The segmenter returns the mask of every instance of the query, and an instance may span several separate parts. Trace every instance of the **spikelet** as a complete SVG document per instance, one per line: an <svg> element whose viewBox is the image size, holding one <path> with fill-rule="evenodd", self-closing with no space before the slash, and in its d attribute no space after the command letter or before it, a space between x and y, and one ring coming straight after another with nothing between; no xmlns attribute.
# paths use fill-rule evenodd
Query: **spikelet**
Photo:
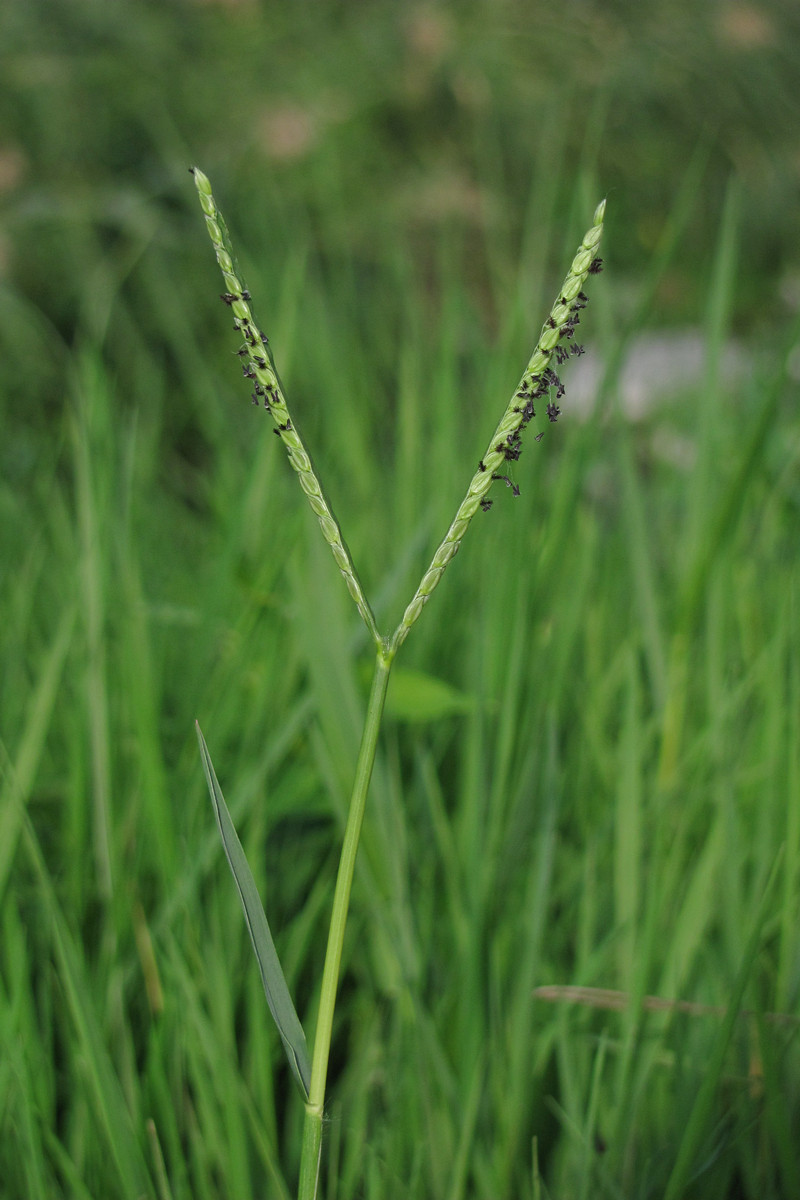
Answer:
<svg viewBox="0 0 800 1200"><path fill-rule="evenodd" d="M556 402L563 393L563 387L550 365L555 352L560 363L567 356L562 347L573 335L586 299L582 289L588 275L598 273L603 263L596 255L602 233L605 205L604 199L595 210L592 226L585 235L519 384L492 437L453 521L432 560L389 643L393 654L400 647L438 584L447 565L457 552L471 520L479 508L487 509L490 505L487 494L493 483L501 479L512 486L507 476L499 473L502 463L519 458L522 431L534 414L533 400L555 394L555 399L547 403L547 415L553 422L560 412ZM575 346L573 352L582 353L582 348Z"/></svg>
<svg viewBox="0 0 800 1200"><path fill-rule="evenodd" d="M239 352L244 376L254 384L253 401L269 409L275 424L275 431L280 437L287 451L290 463L295 471L356 606L378 648L384 644L357 575L339 526L325 497L311 459L290 414L267 339L255 324L248 301L250 297L237 276L225 223L216 205L208 178L197 168L191 168L209 233L227 290L221 297L230 308L234 318L234 327L243 337L243 345Z"/></svg>

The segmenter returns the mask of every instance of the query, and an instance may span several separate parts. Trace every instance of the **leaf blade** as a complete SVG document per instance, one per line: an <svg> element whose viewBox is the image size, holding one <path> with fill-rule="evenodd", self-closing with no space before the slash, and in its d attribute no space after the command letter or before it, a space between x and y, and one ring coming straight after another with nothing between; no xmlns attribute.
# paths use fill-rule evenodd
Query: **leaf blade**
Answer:
<svg viewBox="0 0 800 1200"><path fill-rule="evenodd" d="M206 778L226 857L237 887L269 1007L285 1048L290 1065L306 1101L310 1092L311 1064L304 1032L290 995L255 882L219 785L205 740L197 721L196 728Z"/></svg>

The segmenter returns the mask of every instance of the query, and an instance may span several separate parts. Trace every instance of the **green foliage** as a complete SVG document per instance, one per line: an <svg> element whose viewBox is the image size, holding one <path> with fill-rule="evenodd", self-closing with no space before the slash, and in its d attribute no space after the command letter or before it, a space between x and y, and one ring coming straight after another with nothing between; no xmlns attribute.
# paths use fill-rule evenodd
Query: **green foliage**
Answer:
<svg viewBox="0 0 800 1200"><path fill-rule="evenodd" d="M312 1035L330 901L364 708L360 666L367 639L277 443L226 362L231 344L185 168L202 161L230 201L244 270L382 629L398 621L507 398L594 196L610 191L605 274L592 300L590 344L607 365L596 414L580 422L565 398L559 427L518 465L519 499L503 488L474 527L399 662L473 701L423 722L389 719L376 764L355 877L329 1091L323 1189L334 1198L662 1196L684 1145L692 1148L686 1196L779 1200L797 1193L800 1097L796 1027L790 1022L647 1011L635 1001L648 993L726 1007L740 979L766 873L784 847L743 1007L796 1017L800 870L796 351L791 282L798 241L795 178L797 31L785 5L761 4L762 40L731 39L738 6L580 4L532 16L528 5L471 6L427 58L398 7L78 3L1 6L4 234L0 296L0 1177L8 1198L166 1196L152 1147L160 1146L173 1199L292 1195L304 1112L273 1030L197 762L193 718L214 731L214 758L302 1020ZM617 410L620 369L640 333L684 318L699 326L708 349L704 378L632 422ZM624 989L633 1000L622 1012L532 999L536 986L564 983ZM730 381L724 370L733 331L749 349L753 370ZM312 130L296 157L277 157L276 129ZM686 1134L709 1067L722 1059L710 1106Z"/></svg>

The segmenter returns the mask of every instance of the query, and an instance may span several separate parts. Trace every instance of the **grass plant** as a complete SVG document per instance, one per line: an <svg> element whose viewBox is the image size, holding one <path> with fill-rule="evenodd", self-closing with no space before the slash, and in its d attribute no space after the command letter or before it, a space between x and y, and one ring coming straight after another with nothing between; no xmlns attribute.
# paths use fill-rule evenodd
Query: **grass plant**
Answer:
<svg viewBox="0 0 800 1200"><path fill-rule="evenodd" d="M393 634L382 637L317 474L289 410L266 335L254 324L249 295L237 273L225 223L216 205L208 178L196 167L192 171L206 222L227 290L221 297L234 316L234 329L244 337L238 353L245 377L253 382L252 402L269 410L289 458L376 650L376 659L348 811L331 916L314 1041L313 1061L309 1061L305 1035L293 1004L251 872L224 801L202 733L197 729L205 772L227 857L238 887L268 1001L306 1105L298 1200L314 1200L319 1190L324 1107L332 1031L346 925L358 847L392 665L396 655L434 591L478 510L489 511L488 493L495 482L505 482L517 497L520 489L502 469L519 460L524 430L536 417L535 403L543 408L552 423L558 419L564 387L550 362L566 363L571 353L583 354L583 346L572 340L588 300L583 288L589 275L599 273L603 263L598 254L606 202L601 202L575 256L520 381L491 438L455 516Z"/></svg>
<svg viewBox="0 0 800 1200"><path fill-rule="evenodd" d="M769 328L741 326L742 196L712 205L699 156L671 184L672 207L652 254L621 230L614 203L603 238L615 267L591 296L592 345L601 348L605 374L593 415L565 419L537 451L532 441L513 473L519 498L501 482L391 670L354 880L331 1041L320 1190L331 1200L664 1196L779 1200L799 1194L798 899L800 892L800 666L797 635L797 409L791 350L800 335L795 314L770 306ZM73 316L67 334L10 285L0 288L4 341L0 505L0 1180L9 1200L62 1196L170 1200L292 1196L299 1176L305 1105L265 1013L263 988L209 811L192 719L205 728L299 1018L313 1036L332 896L377 646L351 602L265 414L237 404L212 273L188 272L177 247L193 246L197 214L175 207L165 240L147 243L109 275L107 243L66 222L60 233L85 266L58 300ZM238 213L245 277L270 310L269 328L303 433L325 458L325 478L380 630L396 628L496 423L487 398L512 393L535 305L545 312L596 192L589 163L562 177L554 160L530 202L524 240L451 221L425 265L403 233L368 257L339 240L328 258L307 237L319 211L294 202L282 209L282 241ZM682 299L710 348L704 381L677 391L668 405L632 421L618 405L620 368L634 338L661 322L677 259L691 258L705 303ZM748 344L753 371L726 383L724 347L734 331ZM538 991L565 986L614 992L605 1008ZM321 179L331 232L348 224L336 180ZM689 234L696 205L714 208L716 238ZM742 1017L724 1024L746 972ZM621 242L637 277L621 278Z"/></svg>

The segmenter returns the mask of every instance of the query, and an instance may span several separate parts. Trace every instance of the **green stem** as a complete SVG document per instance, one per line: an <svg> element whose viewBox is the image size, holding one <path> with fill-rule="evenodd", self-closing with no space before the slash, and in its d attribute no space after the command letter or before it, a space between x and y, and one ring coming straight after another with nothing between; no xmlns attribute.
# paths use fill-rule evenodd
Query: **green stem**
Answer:
<svg viewBox="0 0 800 1200"><path fill-rule="evenodd" d="M373 768L379 732L394 651L382 644L378 651L358 760L336 883L321 989L319 1012L315 1035L310 1088L306 1109L302 1148L298 1200L315 1200L317 1194L321 1153L323 1113L333 1020L345 929L357 851L369 784Z"/></svg>

